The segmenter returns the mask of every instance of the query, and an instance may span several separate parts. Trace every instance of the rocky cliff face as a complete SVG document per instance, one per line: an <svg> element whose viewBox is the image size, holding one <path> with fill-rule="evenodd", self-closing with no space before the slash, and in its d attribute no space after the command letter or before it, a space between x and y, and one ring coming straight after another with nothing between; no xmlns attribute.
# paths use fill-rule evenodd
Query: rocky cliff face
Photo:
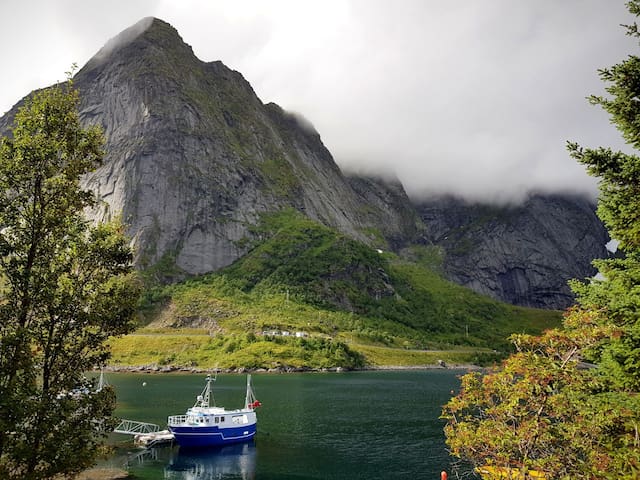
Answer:
<svg viewBox="0 0 640 480"><path fill-rule="evenodd" d="M205 63L199 60L171 26L157 19L145 19L110 41L76 76L75 83L81 94L81 117L84 122L102 124L107 141L105 165L85 180L104 200L103 209L95 214L102 218L121 214L138 249L138 263L145 268L165 259L190 275L204 273L226 266L245 253L246 240L251 238L250 227L257 222L261 213L293 206L310 217L364 242L376 242L372 229L381 233L377 236L408 239L415 235L397 217L393 208L372 211L342 173L310 124L272 104L264 105L241 74L218 62ZM382 196L386 188L378 183Z"/></svg>
<svg viewBox="0 0 640 480"><path fill-rule="evenodd" d="M74 81L81 95L80 115L84 124L100 124L105 131L107 155L103 166L84 180L103 201L93 215L101 220L121 215L137 249L137 264L143 268L154 267L159 278L167 282L185 275L204 273L222 268L245 254L254 234L252 229L262 213L292 208L375 248L397 250L414 243L440 245L446 253L443 270L449 278L482 293L516 304L557 308L567 305L570 299L566 278L591 276L590 260L603 255L606 236L589 203L578 198L536 196L520 207L508 210L468 204L446 198L413 206L399 182L343 175L313 127L301 118L286 112L274 104L263 104L243 76L219 62L200 62L170 24L148 17L111 40L77 74ZM19 104L0 120L0 133L6 133Z"/></svg>
<svg viewBox="0 0 640 480"><path fill-rule="evenodd" d="M595 258L604 258L608 255L605 246L609 238L602 224L595 214L595 205L586 198L566 195L533 195L522 205L515 207L499 207L483 205L471 205L454 198L441 198L421 203L417 207L423 220L429 227L429 241L442 247L445 253L443 268L446 276L455 282L492 297L518 305L548 308L564 308L573 303L573 297L567 285L569 278L583 279L594 275L595 271L589 263Z"/></svg>

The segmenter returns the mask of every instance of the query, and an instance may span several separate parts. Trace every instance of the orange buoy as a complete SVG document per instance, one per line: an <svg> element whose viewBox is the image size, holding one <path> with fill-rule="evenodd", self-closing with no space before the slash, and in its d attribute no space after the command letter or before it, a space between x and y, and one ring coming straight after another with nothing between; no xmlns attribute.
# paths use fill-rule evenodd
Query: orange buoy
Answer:
<svg viewBox="0 0 640 480"><path fill-rule="evenodd" d="M448 478L447 472L443 471L441 473L441 480L447 480Z"/></svg>

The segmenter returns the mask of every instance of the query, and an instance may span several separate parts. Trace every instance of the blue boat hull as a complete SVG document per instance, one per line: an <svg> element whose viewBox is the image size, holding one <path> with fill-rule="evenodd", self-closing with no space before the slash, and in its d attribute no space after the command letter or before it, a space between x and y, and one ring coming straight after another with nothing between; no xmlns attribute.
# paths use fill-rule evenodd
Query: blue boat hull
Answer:
<svg viewBox="0 0 640 480"><path fill-rule="evenodd" d="M256 424L235 427L221 428L214 426L176 426L170 427L170 431L174 434L175 440L180 446L187 447L206 447L219 446L249 441L253 439L257 431Z"/></svg>

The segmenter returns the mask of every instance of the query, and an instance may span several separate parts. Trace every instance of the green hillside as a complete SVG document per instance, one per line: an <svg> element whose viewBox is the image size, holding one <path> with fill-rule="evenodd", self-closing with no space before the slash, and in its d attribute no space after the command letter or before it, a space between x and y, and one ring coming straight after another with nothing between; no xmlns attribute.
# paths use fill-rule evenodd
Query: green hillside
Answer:
<svg viewBox="0 0 640 480"><path fill-rule="evenodd" d="M141 310L145 326L133 335L114 341L114 362L124 364L168 364L228 368L271 368L284 366L317 368L342 367L356 368L369 364L404 365L434 363L438 360L468 362L490 361L497 357L493 350L508 351L507 336L514 332L535 333L559 323L560 312L529 309L502 304L445 280L436 272L440 260L438 250L426 246L413 247L404 258L375 250L310 220L292 210L264 217L256 233L260 240L245 256L223 271L189 280L183 283L149 289Z"/></svg>

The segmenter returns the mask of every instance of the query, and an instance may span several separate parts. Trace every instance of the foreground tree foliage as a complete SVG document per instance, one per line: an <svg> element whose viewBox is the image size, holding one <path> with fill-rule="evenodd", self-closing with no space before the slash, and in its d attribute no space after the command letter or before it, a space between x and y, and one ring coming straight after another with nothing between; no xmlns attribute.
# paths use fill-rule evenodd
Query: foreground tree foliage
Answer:
<svg viewBox="0 0 640 480"><path fill-rule="evenodd" d="M573 282L572 287L577 297L577 305L566 313L563 328L550 331L539 337L512 336L517 352L505 361L503 365L485 375L469 374L463 377L461 392L444 407L443 416L448 422L445 431L452 454L475 467L491 466L484 478L535 478L536 472L544 472L547 479L640 479L640 157L604 148L587 149L571 142L568 147L572 156L587 167L588 173L599 178L598 214L618 243L623 256L594 262L603 279L587 283ZM626 61L599 72L607 87L608 97L592 96L589 101L606 109L628 144L640 151L640 58L631 55ZM627 2L631 14L640 15L640 1ZM627 26L627 34L640 39L637 24Z"/></svg>
<svg viewBox="0 0 640 480"><path fill-rule="evenodd" d="M614 388L607 374L597 368L586 368L581 359L586 352L601 345L620 333L613 325L602 325L599 316L577 306L566 313L563 329L550 330L540 337L521 335L512 337L518 351L489 374L469 373L462 378L461 393L445 406L444 415L448 421L445 431L452 454L468 461L475 467L490 466L516 470L515 479L536 478L534 472L545 472L547 479L637 478L640 473L640 441L638 436L640 425L640 396L636 393Z"/></svg>
<svg viewBox="0 0 640 480"><path fill-rule="evenodd" d="M83 216L83 210L94 203L93 194L80 188L79 177L99 166L103 155L101 133L97 128L81 129L77 113L78 95L69 79L66 83L33 94L16 116L12 138L3 138L0 147L0 479L40 479L71 475L91 465L103 437L113 428L110 417L115 404L115 394L107 388L95 393L84 375L86 371L103 364L109 355L105 342L110 336L129 332L139 293L139 287L132 269L132 254L118 224L91 226Z"/></svg>

